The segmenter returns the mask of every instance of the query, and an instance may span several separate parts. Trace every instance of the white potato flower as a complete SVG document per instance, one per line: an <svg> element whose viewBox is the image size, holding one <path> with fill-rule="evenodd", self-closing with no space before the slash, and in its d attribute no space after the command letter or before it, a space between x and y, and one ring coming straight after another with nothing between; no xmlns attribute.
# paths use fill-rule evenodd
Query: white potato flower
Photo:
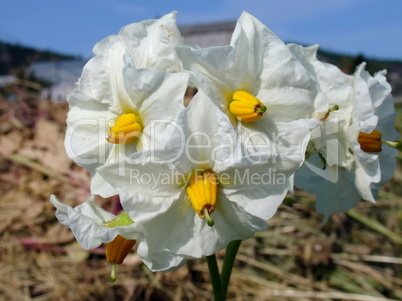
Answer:
<svg viewBox="0 0 402 301"><path fill-rule="evenodd" d="M305 126L312 128L318 125L313 119L312 113L327 110L327 104L324 95L320 92L318 84L312 77L310 73L278 37L263 24L245 11L239 18L229 46L202 48L185 45L177 47L177 53L184 70L190 70L196 79L191 83L197 87L202 87L213 101L230 119L236 128L241 140L241 134L248 134L254 132L268 133L275 128L277 122L290 122L295 120L304 119L306 123Z"/></svg>
<svg viewBox="0 0 402 301"><path fill-rule="evenodd" d="M252 237L256 231L267 229L266 220L272 217L288 191L290 178L303 162L305 148L309 138L309 130L294 123L277 123L271 134L276 136L275 143L263 152L254 153L249 156L242 155L237 142L235 129L229 119L206 95L203 91L199 90L183 115L183 132L174 136L169 145L163 153L146 151L140 160L133 160L126 165L126 175L119 175L115 166L105 166L99 169L100 174L117 189L124 209L130 217L144 227L144 235L147 243L140 245L137 251L151 270L171 270L184 263L186 259L211 255L227 246L230 241ZM259 160L258 156L264 156L264 160ZM250 160L258 162L251 164Z"/></svg>
<svg viewBox="0 0 402 301"><path fill-rule="evenodd" d="M297 187L317 195L317 211L327 217L332 213L347 211L362 199L374 202L379 188L391 178L396 166L396 160L397 150L391 147L386 143L396 140L399 135L393 127L395 116L394 105L390 87L385 78L385 72L379 72L372 77L365 69L365 63L360 65L353 76L345 74L335 66L316 60L316 46L306 48L293 44L287 46L314 72L322 90L326 95L331 109L321 115L321 131L311 140L316 152L312 154L296 175L295 183Z"/></svg>
<svg viewBox="0 0 402 301"><path fill-rule="evenodd" d="M183 98L188 85L189 75L179 72L179 64L173 47L182 42L175 21L175 12L156 20L149 20L129 25L123 28L118 35L110 36L94 46L94 56L85 66L78 82L78 87L68 95L69 111L67 121L68 126L65 141L66 153L78 164L88 169L92 177L91 192L106 197L117 194L115 189L101 178L97 172L97 168L106 164L122 161L127 156L136 151L156 147L162 147L169 138L169 123L173 123L184 108ZM154 132L163 133L157 140Z"/></svg>

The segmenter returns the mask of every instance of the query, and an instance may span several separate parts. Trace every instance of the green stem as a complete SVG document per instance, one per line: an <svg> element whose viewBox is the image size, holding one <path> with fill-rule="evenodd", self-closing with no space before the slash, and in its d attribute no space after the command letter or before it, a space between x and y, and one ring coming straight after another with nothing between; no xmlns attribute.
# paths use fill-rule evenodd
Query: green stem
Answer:
<svg viewBox="0 0 402 301"><path fill-rule="evenodd" d="M225 295L223 294L222 285L216 258L215 254L208 256L206 256L210 274L211 278L212 285L214 293L214 300L217 301L224 301L225 299Z"/></svg>
<svg viewBox="0 0 402 301"><path fill-rule="evenodd" d="M112 263L111 270L110 280L111 282L115 282L116 280L116 263Z"/></svg>
<svg viewBox="0 0 402 301"><path fill-rule="evenodd" d="M380 141L383 143L388 145L401 151L402 151L402 143L397 141L393 142L391 141Z"/></svg>
<svg viewBox="0 0 402 301"><path fill-rule="evenodd" d="M226 253L224 259L221 276L223 293L226 296L227 291L229 284L232 270L234 265L235 259L241 243L241 240L236 240L229 243L227 248L226 249Z"/></svg>
<svg viewBox="0 0 402 301"><path fill-rule="evenodd" d="M329 107L328 113L332 113L331 112L339 110L339 106L337 105L334 106L330 108Z"/></svg>
<svg viewBox="0 0 402 301"><path fill-rule="evenodd" d="M359 213L356 210L352 209L346 212L350 217L351 217L367 226L376 231L386 236L394 242L400 244L402 244L402 236L397 233L395 233L390 230L380 223L375 220L371 219L370 218Z"/></svg>

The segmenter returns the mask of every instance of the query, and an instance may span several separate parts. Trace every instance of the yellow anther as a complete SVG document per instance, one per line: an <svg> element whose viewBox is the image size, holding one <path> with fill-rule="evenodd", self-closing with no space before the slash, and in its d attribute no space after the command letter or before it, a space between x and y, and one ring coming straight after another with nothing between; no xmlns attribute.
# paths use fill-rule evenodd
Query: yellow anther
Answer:
<svg viewBox="0 0 402 301"><path fill-rule="evenodd" d="M138 136L142 132L142 127L139 116L133 113L126 114L122 114L117 120L114 126L109 129L108 136L106 140L110 143L117 144L121 144L128 143L132 142L134 138Z"/></svg>
<svg viewBox="0 0 402 301"><path fill-rule="evenodd" d="M230 112L239 120L243 122L250 122L255 121L261 118L266 111L267 107L255 97L247 92L243 91L238 91L233 94L232 101L229 106Z"/></svg>
<svg viewBox="0 0 402 301"><path fill-rule="evenodd" d="M117 235L114 240L106 244L106 258L108 262L112 263L112 270L110 279L113 283L116 279L115 272L115 265L117 264L121 264L136 243L136 240L130 239L126 239L123 237L119 235Z"/></svg>
<svg viewBox="0 0 402 301"><path fill-rule="evenodd" d="M121 236L122 235L117 235L114 240L106 244L106 258L108 262L112 263L112 267L110 279L113 283L116 279L116 264L121 264L136 243L136 240L132 239L127 239ZM114 218L114 219L107 222L103 226L113 228L115 227L128 226L134 223L131 219L127 213L123 212Z"/></svg>
<svg viewBox="0 0 402 301"><path fill-rule="evenodd" d="M362 150L369 153L376 153L381 152L382 148L382 141L381 143L382 134L376 130L375 130L370 133L369 134L361 132L359 132L358 141Z"/></svg>
<svg viewBox="0 0 402 301"><path fill-rule="evenodd" d="M218 178L216 174L212 172L208 171L203 173L196 173L192 175L190 179L190 183L186 190L188 196L195 211L201 218L205 218L209 226L213 226L214 222L210 216L215 209L216 205L218 190Z"/></svg>

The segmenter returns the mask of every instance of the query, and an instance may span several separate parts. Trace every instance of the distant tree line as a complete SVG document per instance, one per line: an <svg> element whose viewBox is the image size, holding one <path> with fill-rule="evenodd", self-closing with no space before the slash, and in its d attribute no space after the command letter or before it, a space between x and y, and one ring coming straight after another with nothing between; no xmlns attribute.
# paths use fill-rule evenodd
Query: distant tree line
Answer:
<svg viewBox="0 0 402 301"><path fill-rule="evenodd" d="M397 65L402 65L402 61L388 60L384 60L365 57L364 54L359 54L356 56L344 54L337 53L325 50L318 49L318 57L324 61L328 62L337 66L344 72L352 75L355 71L357 66L363 62L367 62L366 70L373 74L379 70L388 69L392 66Z"/></svg>
<svg viewBox="0 0 402 301"><path fill-rule="evenodd" d="M63 54L47 50L40 50L25 46L0 41L0 75L13 74L22 79L28 79L41 84L46 87L48 84L39 79L31 78L26 78L25 69L35 62L44 61L79 60L83 58L76 56ZM372 74L379 70L386 69L390 72L399 74L399 77L395 79L389 79L394 91L398 94L402 94L402 84L400 78L402 78L402 61L388 60L383 60L365 57L362 53L356 56L337 53L319 48L318 53L318 58L323 61L328 62L337 66L344 72L349 74L353 74L357 66L363 61L367 62L366 70Z"/></svg>
<svg viewBox="0 0 402 301"><path fill-rule="evenodd" d="M79 57L70 55L61 54L56 52L45 50L40 50L16 44L12 44L5 42L0 41L0 75L13 74L18 75L23 74L25 69L33 63L40 61L74 60L79 59Z"/></svg>

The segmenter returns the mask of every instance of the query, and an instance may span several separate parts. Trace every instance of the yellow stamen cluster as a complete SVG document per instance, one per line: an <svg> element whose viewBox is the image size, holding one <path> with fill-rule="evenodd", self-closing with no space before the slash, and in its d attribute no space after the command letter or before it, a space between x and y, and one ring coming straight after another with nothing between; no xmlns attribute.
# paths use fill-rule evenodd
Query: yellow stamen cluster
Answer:
<svg viewBox="0 0 402 301"><path fill-rule="evenodd" d="M108 133L108 136L106 140L110 143L117 144L123 144L132 142L142 131L142 127L139 116L133 113L129 113L125 114L122 114L117 120L114 126L111 127Z"/></svg>
<svg viewBox="0 0 402 301"><path fill-rule="evenodd" d="M125 258L131 250L135 244L137 240L130 239L126 239L123 237L119 235L117 235L115 239L107 244L106 249L106 257L107 261L112 263L121 264Z"/></svg>
<svg viewBox="0 0 402 301"><path fill-rule="evenodd" d="M369 153L376 153L381 152L382 148L382 141L381 143L382 134L376 130L375 130L370 133L369 134L361 132L359 132L358 141L362 150Z"/></svg>
<svg viewBox="0 0 402 301"><path fill-rule="evenodd" d="M193 174L190 179L190 183L186 190L187 194L196 213L202 218L206 218L207 222L209 226L213 226L214 222L210 216L215 209L216 205L218 190L218 179L217 174L208 171L201 174L197 173Z"/></svg>
<svg viewBox="0 0 402 301"><path fill-rule="evenodd" d="M247 92L243 91L238 91L233 94L232 101L229 106L230 112L239 120L243 122L252 122L257 120L261 118L266 111L267 107L255 97Z"/></svg>
<svg viewBox="0 0 402 301"><path fill-rule="evenodd" d="M131 250L137 241L133 239L127 239L121 236L122 235L117 235L114 240L106 244L106 258L108 262L112 263L112 269L110 279L113 283L116 279L116 264L121 264L125 258ZM134 223L131 219L127 213L123 212L117 216L113 219L103 224L105 227L109 227L111 228L123 226L128 226Z"/></svg>
<svg viewBox="0 0 402 301"><path fill-rule="evenodd" d="M114 240L106 244L106 257L107 261L113 264L112 267L112 272L110 278L113 283L116 279L115 272L115 265L117 264L121 264L136 243L136 240L130 239L126 239L123 237L119 235L117 235Z"/></svg>

